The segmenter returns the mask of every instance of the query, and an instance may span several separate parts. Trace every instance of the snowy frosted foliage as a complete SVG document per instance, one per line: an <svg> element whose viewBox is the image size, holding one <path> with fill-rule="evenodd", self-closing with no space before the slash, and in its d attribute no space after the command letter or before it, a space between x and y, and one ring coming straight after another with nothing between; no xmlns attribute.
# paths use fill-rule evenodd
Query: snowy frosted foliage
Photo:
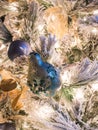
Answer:
<svg viewBox="0 0 98 130"><path fill-rule="evenodd" d="M91 61L87 58L86 58L82 61L80 62L82 63L77 63L65 66L62 70L61 75L62 83L66 85L64 86L70 86L70 85L74 86L81 85L88 83L94 80L98 80L98 61L94 60L96 61Z"/></svg>

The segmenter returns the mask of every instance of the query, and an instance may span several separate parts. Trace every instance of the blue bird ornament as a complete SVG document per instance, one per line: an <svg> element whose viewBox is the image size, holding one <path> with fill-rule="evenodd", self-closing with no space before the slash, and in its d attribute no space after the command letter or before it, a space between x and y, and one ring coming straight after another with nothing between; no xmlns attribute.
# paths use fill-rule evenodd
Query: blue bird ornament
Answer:
<svg viewBox="0 0 98 130"><path fill-rule="evenodd" d="M43 92L47 94L45 95L49 95L54 96L57 89L60 88L60 84L61 85L59 73L56 68L52 65L46 62L44 62L39 54L33 51L33 52L30 53L29 62L28 78L28 82L30 86L30 88L33 92L34 93L39 94L37 93Z"/></svg>

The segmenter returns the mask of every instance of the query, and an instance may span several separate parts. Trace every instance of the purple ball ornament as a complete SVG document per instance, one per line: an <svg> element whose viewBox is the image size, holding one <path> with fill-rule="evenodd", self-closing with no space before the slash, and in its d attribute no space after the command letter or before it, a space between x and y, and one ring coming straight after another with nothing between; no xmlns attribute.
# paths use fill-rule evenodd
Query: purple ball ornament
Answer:
<svg viewBox="0 0 98 130"><path fill-rule="evenodd" d="M22 55L29 55L29 54L32 50L31 51L31 47L26 41L22 40L15 40L14 42L13 40L8 49L8 55L9 59L13 61L14 59L21 56Z"/></svg>

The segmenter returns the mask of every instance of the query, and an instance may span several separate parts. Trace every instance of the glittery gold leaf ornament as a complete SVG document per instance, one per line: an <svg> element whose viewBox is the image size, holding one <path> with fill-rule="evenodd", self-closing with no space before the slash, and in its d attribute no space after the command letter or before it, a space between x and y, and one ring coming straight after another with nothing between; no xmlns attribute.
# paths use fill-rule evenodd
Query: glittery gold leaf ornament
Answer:
<svg viewBox="0 0 98 130"><path fill-rule="evenodd" d="M0 105L2 108L3 104L5 104L7 101L7 96L10 100L10 104L11 102L10 106L11 104L12 109L17 111L18 110L23 106L21 102L21 98L22 100L25 96L25 92L27 91L27 86L23 85L25 84L20 83L20 81L12 75L13 74L8 71L4 70L0 70L0 87L1 91L0 96Z"/></svg>
<svg viewBox="0 0 98 130"><path fill-rule="evenodd" d="M50 33L56 35L57 38L62 38L64 35L68 30L68 18L66 13L63 9L62 7L56 6L54 7L48 8L45 12L44 18L47 25L47 29L48 33Z"/></svg>
<svg viewBox="0 0 98 130"><path fill-rule="evenodd" d="M20 0L18 0L6 0L9 2L16 2Z"/></svg>
<svg viewBox="0 0 98 130"><path fill-rule="evenodd" d="M17 88L12 91L9 92L9 96L11 100L11 105L13 109L14 109L15 111L20 110L23 107L22 101L21 100L25 98L26 92L28 88L27 88L27 86L24 86L24 85L20 86L21 88ZM21 84L20 84L21 85Z"/></svg>
<svg viewBox="0 0 98 130"><path fill-rule="evenodd" d="M3 70L0 71L1 78L0 89L4 91L10 91L16 88L17 86L17 82L16 81L9 71Z"/></svg>

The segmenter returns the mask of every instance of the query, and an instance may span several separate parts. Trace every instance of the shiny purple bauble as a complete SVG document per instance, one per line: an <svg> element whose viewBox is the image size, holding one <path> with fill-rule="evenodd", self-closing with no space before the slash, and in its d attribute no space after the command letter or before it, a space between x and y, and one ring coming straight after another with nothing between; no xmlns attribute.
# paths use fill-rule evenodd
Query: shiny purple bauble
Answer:
<svg viewBox="0 0 98 130"><path fill-rule="evenodd" d="M16 58L21 56L22 55L29 55L29 54L31 51L31 47L28 43L23 40L17 40L13 41L10 45L8 49L8 56L10 60L14 60Z"/></svg>

